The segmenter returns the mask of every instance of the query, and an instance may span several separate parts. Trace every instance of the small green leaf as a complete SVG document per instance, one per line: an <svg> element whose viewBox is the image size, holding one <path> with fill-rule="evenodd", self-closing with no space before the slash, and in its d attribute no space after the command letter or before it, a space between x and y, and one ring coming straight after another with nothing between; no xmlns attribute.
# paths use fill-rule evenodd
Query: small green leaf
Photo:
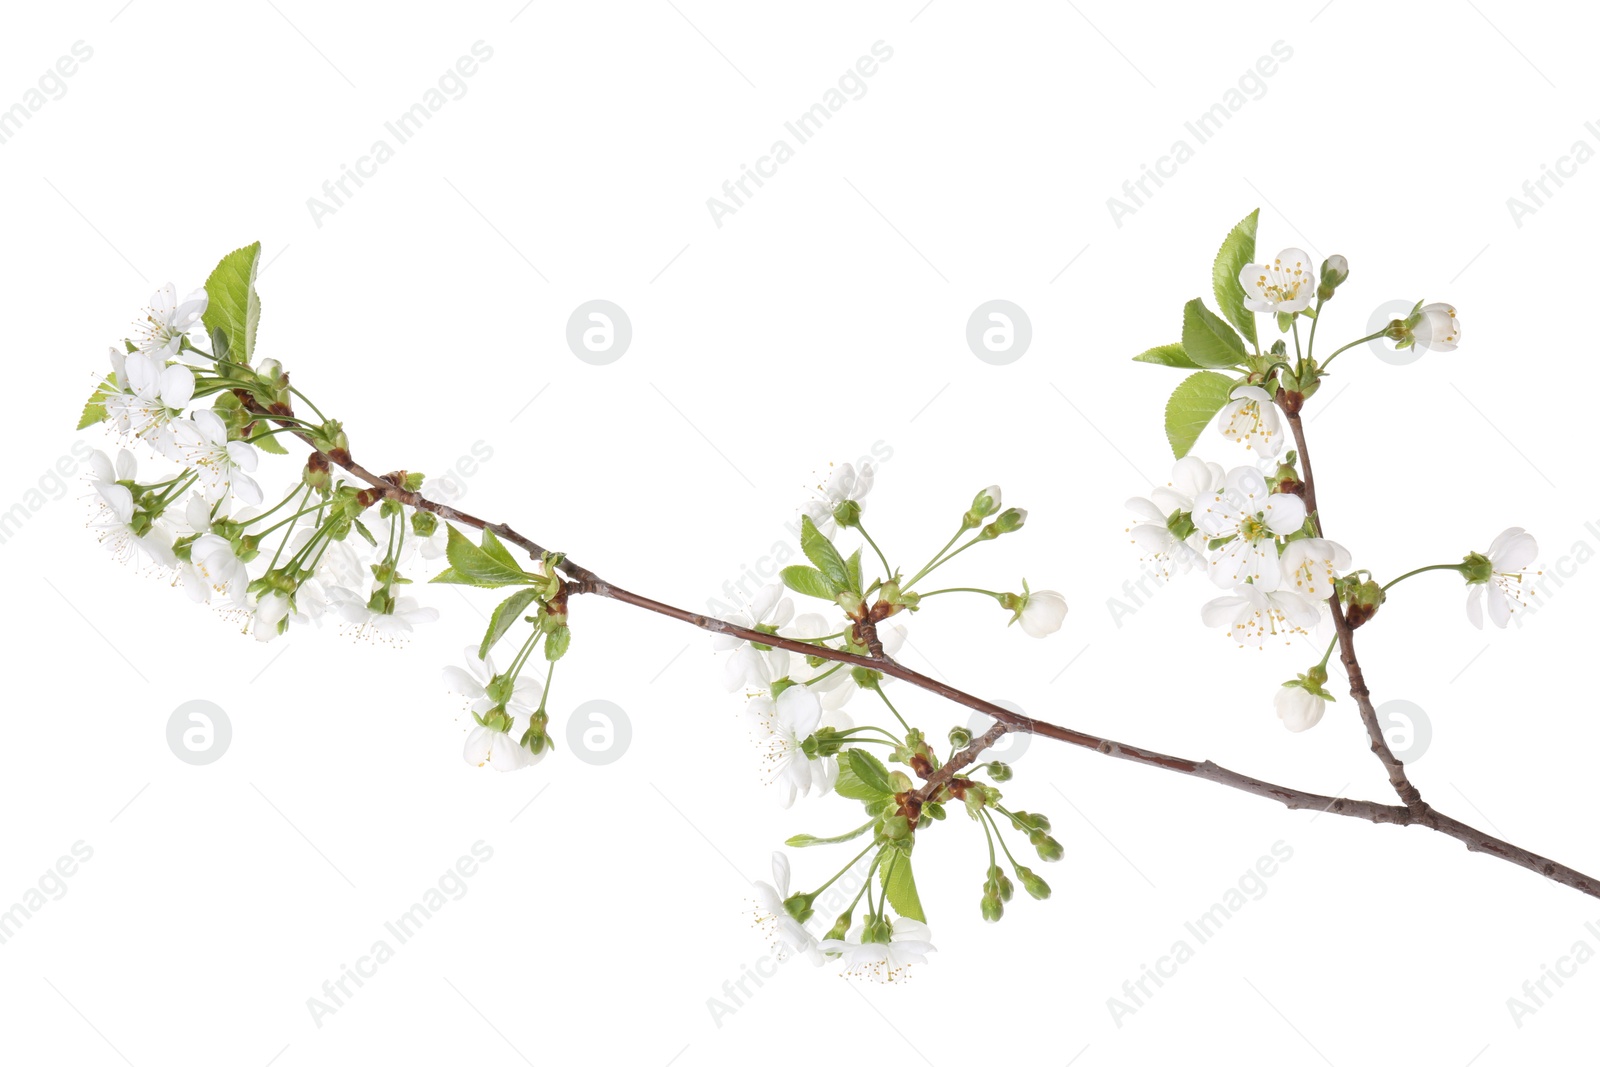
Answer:
<svg viewBox="0 0 1600 1067"><path fill-rule="evenodd" d="M833 544L816 527L808 514L802 517L801 546L807 557L832 585L835 593L852 588L846 564Z"/></svg>
<svg viewBox="0 0 1600 1067"><path fill-rule="evenodd" d="M913 875L910 856L902 853L896 853L885 863L880 863L879 873L881 885L889 902L900 916L920 922L926 921Z"/></svg>
<svg viewBox="0 0 1600 1067"><path fill-rule="evenodd" d="M203 323L214 344L226 351L213 351L216 356L238 363L248 363L252 357L255 345L260 306L255 284L259 264L260 242L232 251L220 261L206 282L205 289L208 295L208 306L202 318ZM225 340L219 345L215 339L220 335Z"/></svg>
<svg viewBox="0 0 1600 1067"><path fill-rule="evenodd" d="M863 749L853 748L844 751L856 776L864 785L878 793L890 795L894 792L886 766L875 756Z"/></svg>
<svg viewBox="0 0 1600 1067"><path fill-rule="evenodd" d="M448 584L463 584L486 588L531 584L532 578L512 562L508 563L509 555L493 534L485 529L483 547L476 546L453 526L448 526L446 555L450 565L449 569L431 580Z"/></svg>
<svg viewBox="0 0 1600 1067"><path fill-rule="evenodd" d="M544 645L544 652L546 660L552 663L562 658L569 649L571 641L571 632L570 627L562 626L547 636Z"/></svg>
<svg viewBox="0 0 1600 1067"><path fill-rule="evenodd" d="M1252 345L1258 344L1254 314L1244 307L1244 289L1240 279L1241 271L1255 259L1255 242L1259 213L1259 207L1243 219L1232 229L1220 247L1213 266L1213 287L1217 304L1222 313Z"/></svg>
<svg viewBox="0 0 1600 1067"><path fill-rule="evenodd" d="M1244 342L1230 325L1204 306L1200 299L1196 298L1185 304L1182 344L1186 354L1198 366L1209 368L1232 368L1242 363L1246 355Z"/></svg>
<svg viewBox="0 0 1600 1067"><path fill-rule="evenodd" d="M802 565L792 565L782 570L781 577L784 584L790 589L803 595L831 601L836 595L833 587L819 570Z"/></svg>
<svg viewBox="0 0 1600 1067"><path fill-rule="evenodd" d="M862 589L861 556L861 547L856 550L845 562L849 584L849 588L859 594Z"/></svg>
<svg viewBox="0 0 1600 1067"><path fill-rule="evenodd" d="M798 848L832 844L845 842L860 836L871 828L873 823L869 821L861 826L843 834L831 837L821 838L808 834L797 834L787 839L785 843L788 847Z"/></svg>
<svg viewBox="0 0 1600 1067"><path fill-rule="evenodd" d="M1210 421L1228 401L1236 383L1226 376L1212 371L1201 371L1185 378L1176 388L1167 402L1165 417L1166 433L1176 458L1181 458L1187 454Z"/></svg>
<svg viewBox="0 0 1600 1067"><path fill-rule="evenodd" d="M1150 349L1132 358L1136 361L1182 369L1202 369L1187 354L1181 344L1169 344Z"/></svg>
<svg viewBox="0 0 1600 1067"><path fill-rule="evenodd" d="M869 754L857 749L849 749L838 753L839 773L834 789L836 793L846 798L864 801L881 801L893 795L886 770L881 763Z"/></svg>
<svg viewBox="0 0 1600 1067"><path fill-rule="evenodd" d="M536 597L536 591L532 589L523 589L514 593L497 607L492 614L478 653L480 659L486 658L492 648L522 616L524 612Z"/></svg>
<svg viewBox="0 0 1600 1067"><path fill-rule="evenodd" d="M77 429L82 430L106 419L107 413L105 402L107 395L116 391L115 375L107 375L94 392L84 406Z"/></svg>

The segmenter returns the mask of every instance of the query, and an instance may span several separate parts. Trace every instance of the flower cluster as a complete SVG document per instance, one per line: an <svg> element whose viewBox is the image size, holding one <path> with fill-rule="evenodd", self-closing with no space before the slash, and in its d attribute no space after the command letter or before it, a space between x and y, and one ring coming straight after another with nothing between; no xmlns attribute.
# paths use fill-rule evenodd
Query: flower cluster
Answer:
<svg viewBox="0 0 1600 1067"><path fill-rule="evenodd" d="M781 582L756 591L742 610L726 614L711 646L722 655L725 687L746 693L745 714L755 734L761 772L785 808L804 796L832 794L862 803L868 822L828 839L801 835L787 841L792 848L832 844L872 835L853 860L816 890L791 894L789 859L775 853L773 884L758 883L758 921L785 950L819 962L838 958L844 974L879 981L896 981L933 950L911 868L916 832L946 818L946 805L959 802L984 831L988 857L981 913L998 920L1015 884L996 861L996 841L1029 894L1041 899L1050 893L1044 880L1015 862L1000 832L1000 819L1025 836L1046 861L1062 855L1044 817L1005 809L999 790L966 774L939 770L974 739L960 727L949 732L950 749L942 758L890 697L896 655L905 640L905 618L926 608L929 598L962 595L993 599L1028 636L1043 638L1061 628L1068 610L1064 596L1051 590L998 591L968 586L923 590L930 576L970 549L1023 528L1028 513L1004 506L998 485L982 489L959 519L957 532L922 568L908 575L893 565L866 528L864 513L875 475L870 466L838 467L801 510L801 547L810 564L785 568ZM833 901L822 894L865 866L858 893ZM827 933L807 929L820 903L836 911ZM1013 770L999 760L978 767L994 782L1007 781ZM853 718L842 710L861 691L875 704ZM821 603L820 609L797 614L790 593ZM835 543L858 536L854 550Z"/></svg>
<svg viewBox="0 0 1600 1067"><path fill-rule="evenodd" d="M1461 333L1454 306L1419 301L1409 315L1318 360L1315 351L1316 332L1326 305L1350 275L1346 258L1332 255L1318 267L1300 248L1286 248L1268 262L1254 263L1256 212L1228 234L1213 270L1218 315L1196 299L1185 306L1183 340L1136 356L1137 360L1192 371L1175 390L1167 408L1167 430L1177 461L1168 484L1127 502L1135 520L1127 529L1132 544L1166 572L1202 570L1227 593L1202 605L1201 620L1242 645L1257 648L1317 631L1328 647L1320 662L1283 685L1273 703L1285 727L1297 733L1317 724L1333 697L1326 688L1328 662L1339 637L1370 620L1395 584L1425 570L1456 570L1469 583L1468 616L1481 629L1485 598L1491 620L1502 627L1531 590L1524 573L1538 552L1533 538L1517 527L1504 532L1485 554L1471 553L1459 564L1429 564L1380 586L1340 543L1324 537L1295 448L1287 450L1286 426L1299 432L1299 414L1341 352L1384 338L1398 346L1445 352L1455 350ZM1228 470L1191 452L1207 424L1251 459ZM1271 316L1280 333L1291 337L1266 344L1258 334L1257 314ZM1311 322L1303 348L1301 320Z"/></svg>

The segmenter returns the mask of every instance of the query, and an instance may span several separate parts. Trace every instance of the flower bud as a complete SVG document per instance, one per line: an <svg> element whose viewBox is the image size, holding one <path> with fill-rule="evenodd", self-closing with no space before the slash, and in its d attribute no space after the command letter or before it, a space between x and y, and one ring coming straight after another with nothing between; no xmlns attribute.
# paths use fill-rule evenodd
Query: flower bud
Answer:
<svg viewBox="0 0 1600 1067"><path fill-rule="evenodd" d="M1029 835L1029 840L1042 860L1053 862L1060 860L1064 854L1062 846L1052 837L1042 830L1035 830Z"/></svg>
<svg viewBox="0 0 1600 1067"><path fill-rule="evenodd" d="M955 726L949 731L948 738L951 744L956 748L963 748L970 744L972 740L972 735L970 731L965 728L960 726Z"/></svg>
<svg viewBox="0 0 1600 1067"><path fill-rule="evenodd" d="M1004 905L998 894L986 891L982 897L981 906L981 913L986 922L998 922L1002 917L1004 910Z"/></svg>
<svg viewBox="0 0 1600 1067"><path fill-rule="evenodd" d="M843 940L849 931L852 920L852 914L848 912L839 916L835 923L826 934L824 939L831 940Z"/></svg>
<svg viewBox="0 0 1600 1067"><path fill-rule="evenodd" d="M850 528L859 526L859 517L862 509L860 504L853 500L845 500L838 504L832 512L835 521L840 528Z"/></svg>
<svg viewBox="0 0 1600 1067"><path fill-rule="evenodd" d="M1346 258L1341 255L1334 255L1327 258L1321 266L1317 296L1319 301L1326 301L1333 298L1334 290L1348 278L1349 270Z"/></svg>
<svg viewBox="0 0 1600 1067"><path fill-rule="evenodd" d="M998 485L992 485L980 491L974 498L970 510L966 513L965 524L969 529L978 526L983 519L999 511L1002 499L1001 490Z"/></svg>
<svg viewBox="0 0 1600 1067"><path fill-rule="evenodd" d="M1013 775L1011 767L1006 763L996 760L987 764L985 768L993 780L997 782L1009 781Z"/></svg>
<svg viewBox="0 0 1600 1067"><path fill-rule="evenodd" d="M1017 872L1026 891L1035 899L1044 900L1049 898L1051 890L1047 882L1027 867L1019 867Z"/></svg>
<svg viewBox="0 0 1600 1067"><path fill-rule="evenodd" d="M417 536L424 538L430 537L436 532L438 525L438 518L430 512L418 510L411 515L411 523L413 531Z"/></svg>
<svg viewBox="0 0 1600 1067"><path fill-rule="evenodd" d="M1349 589L1345 611L1346 621L1352 629L1358 628L1373 617L1386 598L1384 590L1375 580L1369 579Z"/></svg>

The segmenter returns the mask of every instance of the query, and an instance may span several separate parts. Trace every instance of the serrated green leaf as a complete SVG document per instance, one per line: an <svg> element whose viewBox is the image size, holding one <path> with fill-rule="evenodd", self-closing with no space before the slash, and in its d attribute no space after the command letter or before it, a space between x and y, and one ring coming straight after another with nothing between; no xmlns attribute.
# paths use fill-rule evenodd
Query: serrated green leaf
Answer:
<svg viewBox="0 0 1600 1067"><path fill-rule="evenodd" d="M900 916L920 922L926 921L913 875L910 855L896 852L886 864L879 864L880 883L889 902Z"/></svg>
<svg viewBox="0 0 1600 1067"><path fill-rule="evenodd" d="M869 755L857 749L849 749L840 752L838 757L839 773L833 791L846 798L864 801L883 801L892 795L887 778L887 773L882 764ZM872 781L865 780L859 772L859 767L865 767ZM858 766L854 757L858 754L866 759Z"/></svg>
<svg viewBox="0 0 1600 1067"><path fill-rule="evenodd" d="M841 843L854 839L872 828L873 823L869 821L861 826L843 834L831 837L821 838L808 834L797 834L787 839L785 843L788 847L800 848Z"/></svg>
<svg viewBox="0 0 1600 1067"><path fill-rule="evenodd" d="M570 627L561 626L546 637L544 644L545 659L552 663L562 658L570 647L572 636Z"/></svg>
<svg viewBox="0 0 1600 1067"><path fill-rule="evenodd" d="M253 355L261 305L254 286L259 264L260 242L232 251L221 260L205 283L209 303L201 320L215 345L218 333L225 339L225 352L213 350L217 357L247 364Z"/></svg>
<svg viewBox="0 0 1600 1067"><path fill-rule="evenodd" d="M1176 388L1167 402L1165 418L1166 433L1176 458L1181 458L1187 454L1210 421L1228 401L1236 383L1226 376L1212 371L1202 371L1186 377Z"/></svg>
<svg viewBox="0 0 1600 1067"><path fill-rule="evenodd" d="M491 532L485 530L483 547L474 544L452 525L448 527L446 555L454 578L446 580L458 584L467 584L488 588L530 584L532 578L513 562L507 562L511 557ZM444 580L442 575L434 578L435 583Z"/></svg>
<svg viewBox="0 0 1600 1067"><path fill-rule="evenodd" d="M77 429L82 430L106 419L107 415L105 400L108 393L116 391L115 374L108 374L96 389L84 406Z"/></svg>
<svg viewBox="0 0 1600 1067"><path fill-rule="evenodd" d="M1186 353L1181 343L1176 343L1152 348L1134 357L1135 361L1183 369L1201 369Z"/></svg>
<svg viewBox="0 0 1600 1067"><path fill-rule="evenodd" d="M354 527L369 544L371 547L376 547L377 542L375 537L367 526L358 519L353 519L352 523Z"/></svg>
<svg viewBox="0 0 1600 1067"><path fill-rule="evenodd" d="M858 593L862 591L861 550L859 546L856 551L845 561L847 576L849 580L849 588Z"/></svg>
<svg viewBox="0 0 1600 1067"><path fill-rule="evenodd" d="M844 750L842 754L847 757L855 776L868 788L881 795L892 795L893 789L886 766L875 756L863 749L853 748Z"/></svg>
<svg viewBox="0 0 1600 1067"><path fill-rule="evenodd" d="M486 658L490 650L511 628L522 616L524 612L536 597L536 591L532 589L523 589L514 593L494 609L478 653L480 659Z"/></svg>
<svg viewBox="0 0 1600 1067"><path fill-rule="evenodd" d="M832 585L835 593L852 588L849 573L844 560L830 540L819 531L808 515L802 517L801 546L806 556Z"/></svg>
<svg viewBox="0 0 1600 1067"><path fill-rule="evenodd" d="M1259 208L1250 213L1233 228L1223 242L1214 261L1213 272L1213 284L1215 299L1224 317L1234 325L1251 345L1258 344L1254 314L1244 307L1244 289L1240 280L1241 271L1255 259L1255 243L1259 213Z"/></svg>
<svg viewBox="0 0 1600 1067"><path fill-rule="evenodd" d="M782 570L781 577L784 584L790 589L803 595L831 601L836 595L832 586L819 570L802 565L792 565Z"/></svg>
<svg viewBox="0 0 1600 1067"><path fill-rule="evenodd" d="M1203 305L1197 297L1186 304L1184 310L1183 335L1182 345L1186 354L1198 366L1208 368L1232 368L1242 363L1246 356L1244 342L1230 325Z"/></svg>

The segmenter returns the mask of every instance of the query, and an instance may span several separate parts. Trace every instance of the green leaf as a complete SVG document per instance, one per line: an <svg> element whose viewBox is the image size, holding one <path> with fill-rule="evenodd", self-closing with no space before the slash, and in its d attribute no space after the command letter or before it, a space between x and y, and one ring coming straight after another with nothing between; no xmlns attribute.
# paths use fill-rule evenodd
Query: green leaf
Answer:
<svg viewBox="0 0 1600 1067"><path fill-rule="evenodd" d="M845 562L850 589L858 593L862 591L861 556L861 548L859 547Z"/></svg>
<svg viewBox="0 0 1600 1067"><path fill-rule="evenodd" d="M1167 402L1165 418L1166 433L1176 458L1181 458L1187 454L1210 421L1228 401L1236 383L1226 376L1212 371L1202 371L1186 377L1176 388Z"/></svg>
<svg viewBox="0 0 1600 1067"><path fill-rule="evenodd" d="M894 791L886 766L875 756L863 749L853 748L844 751L855 775L866 787L881 795L892 795Z"/></svg>
<svg viewBox="0 0 1600 1067"><path fill-rule="evenodd" d="M492 614L478 653L480 659L485 658L494 645L500 640L521 617L523 613L536 598L536 591L532 589L523 589L514 593L497 607Z"/></svg>
<svg viewBox="0 0 1600 1067"><path fill-rule="evenodd" d="M1202 369L1187 354L1181 344L1169 344L1150 349L1132 358L1136 361L1183 369Z"/></svg>
<svg viewBox="0 0 1600 1067"><path fill-rule="evenodd" d="M832 542L817 529L808 514L802 517L801 547L808 558L832 585L834 593L852 588L847 566Z"/></svg>
<svg viewBox="0 0 1600 1067"><path fill-rule="evenodd" d="M839 775L834 788L836 793L846 798L864 801L880 801L892 795L892 789L888 781L888 772L881 762L869 754L859 749L848 749L838 753Z"/></svg>
<svg viewBox="0 0 1600 1067"><path fill-rule="evenodd" d="M247 363L252 358L260 312L260 306L255 284L259 264L260 242L232 251L221 260L205 283L209 303L202 319L208 334L214 338L220 333L226 343L225 358L233 362ZM220 359L225 353L217 352Z"/></svg>
<svg viewBox="0 0 1600 1067"><path fill-rule="evenodd" d="M519 571L523 570L511 553L491 530L486 527L482 532L482 548L485 553L508 568Z"/></svg>
<svg viewBox="0 0 1600 1067"><path fill-rule="evenodd" d="M106 378L101 382L84 406L77 429L82 430L106 419L107 415L105 400L108 394L116 391L115 374L108 374Z"/></svg>
<svg viewBox="0 0 1600 1067"><path fill-rule="evenodd" d="M913 875L910 855L896 852L886 865L881 863L879 869L880 883L889 902L899 915L920 922L926 921Z"/></svg>
<svg viewBox="0 0 1600 1067"><path fill-rule="evenodd" d="M819 570L802 565L792 565L783 569L781 573L782 580L788 588L803 595L831 601L836 595L833 587Z"/></svg>
<svg viewBox="0 0 1600 1067"><path fill-rule="evenodd" d="M532 578L513 562L508 562L510 556L491 532L484 530L483 547L476 546L453 526L448 526L446 555L451 567L430 581L438 583L471 585L482 588L497 588L507 586L531 584Z"/></svg>
<svg viewBox="0 0 1600 1067"><path fill-rule="evenodd" d="M1220 247L1213 266L1213 285L1216 302L1222 313L1252 345L1257 344L1255 315L1244 307L1244 289L1240 280L1241 271L1255 259L1255 242L1259 213L1259 207L1243 219L1232 229Z"/></svg>
<svg viewBox="0 0 1600 1067"><path fill-rule="evenodd" d="M861 826L841 835L824 838L819 838L809 834L797 834L787 839L785 843L788 847L798 848L832 844L845 842L856 838L872 828L873 823L869 821Z"/></svg>
<svg viewBox="0 0 1600 1067"><path fill-rule="evenodd" d="M570 627L562 626L547 636L544 645L544 652L546 660L552 663L562 658L569 649L571 641L571 632Z"/></svg>
<svg viewBox="0 0 1600 1067"><path fill-rule="evenodd" d="M1182 344L1186 354L1197 366L1209 368L1232 368L1242 363L1246 355L1244 342L1229 324L1204 306L1200 299L1196 298L1185 304Z"/></svg>

